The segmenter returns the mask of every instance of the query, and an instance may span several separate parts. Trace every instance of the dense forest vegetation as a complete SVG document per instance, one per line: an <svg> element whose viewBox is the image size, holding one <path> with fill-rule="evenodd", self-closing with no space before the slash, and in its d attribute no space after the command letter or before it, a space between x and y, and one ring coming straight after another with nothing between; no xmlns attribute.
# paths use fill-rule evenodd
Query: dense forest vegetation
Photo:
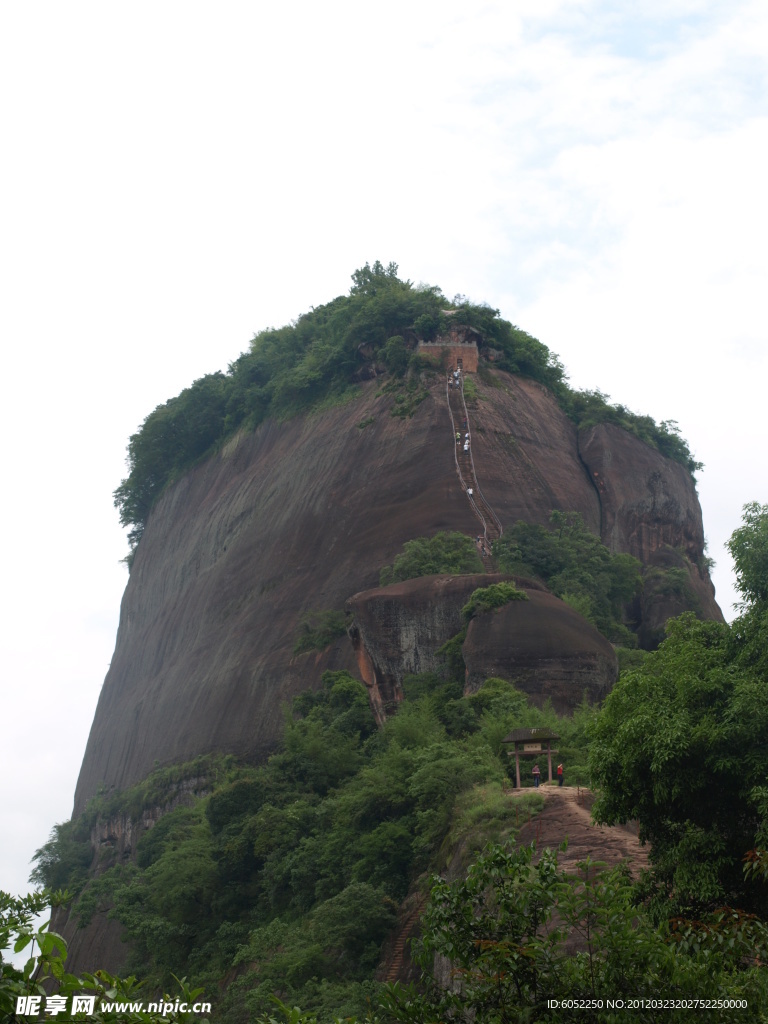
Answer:
<svg viewBox="0 0 768 1024"><path fill-rule="evenodd" d="M683 463L692 472L699 468L672 420L656 424L650 417L637 415L620 405L611 405L600 391L575 391L568 386L562 365L544 344L500 317L499 311L458 296L449 301L438 287L416 286L397 277L397 264L384 266L378 261L353 273L351 292L302 315L289 326L263 330L253 338L249 349L223 371L206 375L152 412L128 444L128 475L115 492L115 501L133 547L139 540L155 500L164 487L240 429L253 429L268 417L282 419L350 397L367 364L379 364L395 377L418 372L419 362L404 338L432 340L446 332L448 326L469 326L477 330L481 346L495 351L495 367L536 380L550 388L567 414L582 427L609 421L631 432L664 454Z"/></svg>
<svg viewBox="0 0 768 1024"><path fill-rule="evenodd" d="M181 974L215 995L214 1021L330 1022L342 1018L409 1024L455 1022L624 1021L628 1011L608 1011L606 999L709 999L715 1003L697 1009L697 1020L720 1021L729 1000L748 1000L750 1020L768 1014L768 758L768 506L752 504L730 542L744 604L734 624L698 622L690 613L670 622L665 642L625 672L600 710L584 705L570 719L531 706L509 681L490 678L476 694L463 696L462 674L447 653L444 673L406 678L404 703L382 729L375 727L364 686L343 672L325 673L321 690L298 696L287 716L282 749L260 767L217 757L159 771L131 792L95 798L80 820L59 826L38 856L35 880L52 888L69 886L80 921L104 909L122 923L133 948L131 966L159 990ZM524 725L554 728L570 782L591 778L597 793L594 815L606 824L636 819L650 846L650 870L634 885L625 873L587 862L577 875L564 876L553 850L534 860L531 848L518 848L503 740L509 730ZM162 806L184 778L206 778L206 796L171 810L139 842L135 862L102 856L95 876L89 875L91 826L122 813L138 819L144 808ZM420 986L384 987L371 977L404 895L430 891L416 955L423 972ZM687 1005L661 1011L650 1004L633 1010L632 1021L690 1020ZM446 957L462 980L460 989L444 989L431 979L434 955ZM494 606L516 595L480 589L465 614L493 614ZM551 998L604 1000L586 1015L573 1005L551 1016L544 1005ZM574 957L567 944L576 935L587 953ZM443 872L450 860L455 882L428 872ZM579 523L566 519L560 526L579 535Z"/></svg>
<svg viewBox="0 0 768 1024"><path fill-rule="evenodd" d="M538 580L590 622L615 646L631 649L637 647L636 624L630 617L633 601L643 587L642 565L639 560L625 553L612 554L606 546L586 528L579 513L552 511L548 526L518 522L505 528L504 535L493 544L494 561L499 572ZM460 533L442 531L430 537L416 538L406 543L391 565L380 571L380 586L434 574L470 574L484 572L474 539ZM337 612L333 620L343 632L344 617ZM665 570L653 569L657 579Z"/></svg>
<svg viewBox="0 0 768 1024"><path fill-rule="evenodd" d="M503 680L489 680L477 694L464 698L461 683L448 677L416 676L406 679L407 701L380 731L376 728L364 686L341 671L324 675L322 690L297 696L287 719L282 750L261 766L241 765L226 757L160 771L138 788L117 796L96 798L80 820L57 828L51 842L40 851L35 879L51 888L67 887L76 892L75 912L83 924L102 907L122 922L133 948L129 969L161 988L183 974L212 992L227 974L232 982L218 1004L218 1021L246 1022L270 1008L272 994L315 1008L326 1021L341 1013L362 1013L379 988L371 979L400 904L419 874L446 866L446 858L463 839L465 862L489 840L513 835L516 813L501 791L508 781L502 740L512 727L545 724L558 730L573 780L586 774L585 730L592 711L586 707L570 720L528 706L524 696ZM171 792L186 777L209 779L210 794L190 806L178 806L140 839L135 862L100 862L97 877L87 879L83 869L90 856L90 830L95 823L124 813L139 819L143 808L157 805L159 791Z"/></svg>

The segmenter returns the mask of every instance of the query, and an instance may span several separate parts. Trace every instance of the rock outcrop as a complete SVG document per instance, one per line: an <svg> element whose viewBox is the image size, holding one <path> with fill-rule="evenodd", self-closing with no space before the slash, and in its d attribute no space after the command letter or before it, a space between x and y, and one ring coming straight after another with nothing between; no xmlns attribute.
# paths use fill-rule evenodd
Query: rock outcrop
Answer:
<svg viewBox="0 0 768 1024"><path fill-rule="evenodd" d="M546 592L526 589L528 601L514 601L491 612L475 616L469 624L463 647L463 655L467 670L465 692L476 692L486 679L493 676L508 680L529 696L531 702L540 706L549 699L558 713L571 713L585 694L593 704L606 696L618 677L618 660L612 645L588 622L561 600Z"/></svg>
<svg viewBox="0 0 768 1024"><path fill-rule="evenodd" d="M465 693L476 692L487 678L494 676L506 679L528 694L533 703L541 705L549 698L560 713L571 712L586 694L593 702L602 698L615 682L619 669L613 646L585 619L534 581L515 579L528 598L476 616L469 623L462 649L466 668ZM410 673L439 672L445 667L438 650L464 627L461 612L474 590L512 577L487 575L425 577L357 594L346 603L354 621L350 631L358 660L359 674L368 687L374 708L382 719L388 707L401 699L403 678Z"/></svg>
<svg viewBox="0 0 768 1024"><path fill-rule="evenodd" d="M350 634L357 658L358 674L369 688L372 704L380 718L385 717L386 710L402 698L401 680L407 675L425 672L439 672L444 664L436 652L462 629L461 610L475 589L509 577L478 574L461 576L432 576L409 580L382 588L377 588L354 595L347 603L347 609L353 618Z"/></svg>
<svg viewBox="0 0 768 1024"><path fill-rule="evenodd" d="M99 816L90 827L90 844L93 855L88 874L97 878L116 864L127 864L135 860L139 840L165 815L180 806L190 806L210 792L211 780L205 775L185 778L169 783L161 805L137 808L130 813L124 811L104 819ZM67 944L68 970L92 969L94 965L111 973L120 973L124 966L128 951L123 937L124 929L120 922L109 916L110 906L107 900L99 900L86 921L70 906L54 908L52 923L53 930L65 937Z"/></svg>
<svg viewBox="0 0 768 1024"><path fill-rule="evenodd" d="M156 766L219 750L254 759L272 750L282 729L282 704L303 688L318 685L322 670L340 667L358 673L358 660L347 636L322 651L295 656L293 650L302 615L319 610L341 610L350 596L377 587L380 567L391 562L406 540L445 529L474 534L478 526L457 478L443 382L436 380L410 420L390 416L394 401L372 381L361 384L359 397L353 402L284 423L266 422L251 434L241 434L166 490L151 513L124 596L115 654L101 694L77 786L75 813L100 789L123 789L145 777ZM703 616L720 617L703 561L701 518L693 484L685 470L616 428L595 428L581 437L544 386L492 370L494 386L478 377L479 403L471 410L474 460L483 492L504 524L520 519L545 524L552 509L574 510L616 550L628 550L654 565L675 551L689 572ZM427 666L416 638L403 652L403 664ZM485 670L474 657L480 640L469 645L473 681ZM435 624L448 613L433 611Z"/></svg>

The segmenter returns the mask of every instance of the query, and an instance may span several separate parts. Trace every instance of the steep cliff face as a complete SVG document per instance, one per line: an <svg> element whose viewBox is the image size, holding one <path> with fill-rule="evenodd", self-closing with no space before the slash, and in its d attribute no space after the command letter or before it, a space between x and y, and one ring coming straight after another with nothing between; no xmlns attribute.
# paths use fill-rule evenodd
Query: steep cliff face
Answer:
<svg viewBox="0 0 768 1024"><path fill-rule="evenodd" d="M356 401L284 423L265 422L255 433L235 437L226 447L165 491L150 516L123 600L115 654L100 697L77 788L75 812L100 788L125 788L146 776L154 766L220 750L250 757L261 756L274 746L282 725L281 703L318 681L325 668L344 668L358 674L358 658L346 636L321 653L292 655L301 616L315 610L343 608L348 597L377 586L380 567L391 562L406 540L445 529L474 534L478 524L458 482L443 383L437 379L411 419L391 417L392 397L379 392L376 380L361 385ZM552 509L574 510L616 550L630 550L651 563L666 551L684 550L687 564L700 564L703 542L699 506L688 474L630 436L601 427L582 439L545 388L530 381L496 372L494 387L478 379L479 402L471 412L474 460L483 492L504 524L520 519L545 524ZM696 569L703 615L720 617L705 570Z"/></svg>
<svg viewBox="0 0 768 1024"><path fill-rule="evenodd" d="M639 610L641 642L649 643L660 640L666 619L692 607L704 618L723 619L717 604L704 555L705 541L701 510L691 476L681 464L665 458L616 426L602 424L579 433L579 453L600 497L601 513L600 535L603 542L610 550L627 552L640 559L644 565L677 572L676 585L659 573L647 576Z"/></svg>

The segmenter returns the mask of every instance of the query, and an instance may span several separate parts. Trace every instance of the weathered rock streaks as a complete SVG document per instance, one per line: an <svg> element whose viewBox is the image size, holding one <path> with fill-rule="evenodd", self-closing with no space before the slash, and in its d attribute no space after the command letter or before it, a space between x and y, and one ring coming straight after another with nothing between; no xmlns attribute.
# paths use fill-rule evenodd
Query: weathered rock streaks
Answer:
<svg viewBox="0 0 768 1024"><path fill-rule="evenodd" d="M225 751L251 758L262 756L275 745L282 726L282 705L301 689L316 685L325 668L345 668L368 680L380 713L397 694L394 673L375 664L374 641L352 645L345 636L322 653L292 655L301 616L312 611L343 608L349 597L377 587L380 567L391 562L406 540L446 529L475 535L477 522L459 485L442 379L409 421L391 417L392 400L373 381L362 384L355 402L281 424L266 422L252 434L240 435L165 491L151 514L124 597L115 653L101 693L76 792L75 812L101 787L122 789L144 778L156 764L186 760L209 751ZM688 572L704 616L720 617L702 558L703 534L695 490L686 471L615 427L597 427L579 434L546 389L528 380L494 372L497 388L476 378L481 400L471 412L474 460L483 493L505 525L520 519L546 524L552 509L574 510L615 550L631 551L648 564L682 564ZM409 625L407 599L395 610L402 671L423 671L432 665L434 644L423 637L441 635L455 620L457 600L437 591ZM471 686L486 672L480 648L495 652L488 666L503 663L495 631L468 641ZM602 680L608 669L595 650L580 663ZM374 626L355 610L360 638ZM533 693L541 676L528 674ZM389 651L393 640L384 638L379 645Z"/></svg>

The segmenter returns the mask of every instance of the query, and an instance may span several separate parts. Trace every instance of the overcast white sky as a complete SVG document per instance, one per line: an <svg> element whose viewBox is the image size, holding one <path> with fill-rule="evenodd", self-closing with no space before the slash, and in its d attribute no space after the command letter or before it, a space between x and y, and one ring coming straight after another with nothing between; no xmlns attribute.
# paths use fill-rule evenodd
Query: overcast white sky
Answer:
<svg viewBox="0 0 768 1024"><path fill-rule="evenodd" d="M540 0L355 3L162 2L8 2L0 5L0 266L3 399L2 776L4 781L0 889L26 892L30 858L55 823L68 818L82 753L113 646L126 570L119 563L127 548L110 496L124 474L125 441L151 410L204 373L226 368L260 328L280 325L348 290L351 272L369 260L397 261L402 275L489 302L560 355L575 387L597 387L637 411L676 421L705 467L699 487L720 605L732 617L732 576L723 546L748 500L768 501L765 460L766 315L765 252L768 235L768 6L763 2Z"/></svg>

